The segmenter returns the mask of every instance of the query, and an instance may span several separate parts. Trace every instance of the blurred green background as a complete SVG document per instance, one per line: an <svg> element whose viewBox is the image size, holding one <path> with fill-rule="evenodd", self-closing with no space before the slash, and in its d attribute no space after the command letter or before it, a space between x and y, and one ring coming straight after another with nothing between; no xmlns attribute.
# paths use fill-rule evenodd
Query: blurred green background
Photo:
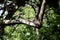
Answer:
<svg viewBox="0 0 60 40"><path fill-rule="evenodd" d="M39 31L39 39L42 40L60 40L60 13L55 12L52 7L49 7L49 5L47 5L44 13L43 23L43 27L42 25L41 29L39 29L38 33ZM20 24L15 24L17 25L6 26L4 30L4 32L3 39L1 40L37 40L37 38L36 29L32 27L26 26L28 25ZM22 15L22 18L30 20L33 20L35 16L35 14L34 9L29 5L27 5L23 7L18 8L20 9L16 11L13 17L15 19L16 19L18 14L21 13L22 13L23 17ZM37 1L36 4L38 4ZM58 6L60 7L60 5ZM59 9L60 10L60 8L57 9ZM33 0L33 2L34 2L34 1ZM60 2L59 1L59 3L60 3ZM60 12L60 11L59 11L59 12Z"/></svg>

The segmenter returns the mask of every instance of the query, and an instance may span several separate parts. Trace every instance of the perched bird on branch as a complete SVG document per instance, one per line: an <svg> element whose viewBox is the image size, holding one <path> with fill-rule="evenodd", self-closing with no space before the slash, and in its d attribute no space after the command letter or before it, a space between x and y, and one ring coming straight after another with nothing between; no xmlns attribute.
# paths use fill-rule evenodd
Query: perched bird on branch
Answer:
<svg viewBox="0 0 60 40"><path fill-rule="evenodd" d="M22 14L20 14L22 13L18 14L16 19L18 19L22 18Z"/></svg>

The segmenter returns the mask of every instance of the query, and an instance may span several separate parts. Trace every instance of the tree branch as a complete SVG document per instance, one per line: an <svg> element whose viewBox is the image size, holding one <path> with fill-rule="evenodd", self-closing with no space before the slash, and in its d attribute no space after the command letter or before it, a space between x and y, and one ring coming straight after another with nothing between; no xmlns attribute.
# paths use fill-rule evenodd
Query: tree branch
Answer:
<svg viewBox="0 0 60 40"><path fill-rule="evenodd" d="M0 25L9 25L20 24L22 23L27 25L34 26L35 28L36 24L35 26L34 22L27 20L20 18L21 19L13 20L3 20L3 22L0 22Z"/></svg>
<svg viewBox="0 0 60 40"><path fill-rule="evenodd" d="M41 7L40 12L38 16L39 16L40 23L40 25L43 20L44 13L46 4L46 0L43 0Z"/></svg>
<svg viewBox="0 0 60 40"><path fill-rule="evenodd" d="M21 18L16 20L5 20L2 22L0 22L0 25L8 25L12 24L10 25L14 24L12 25L16 24L20 24L21 23L32 26L39 28L42 24L44 12L45 8L46 0L43 0L40 10L39 14L37 14L38 16L38 20L37 17L35 21L37 22L35 22L27 20ZM37 27L37 25L38 25L38 26Z"/></svg>
<svg viewBox="0 0 60 40"><path fill-rule="evenodd" d="M35 21L36 27L41 28L43 19L45 8L46 4L46 0L43 0L41 7L41 9L39 5L39 12L37 14Z"/></svg>

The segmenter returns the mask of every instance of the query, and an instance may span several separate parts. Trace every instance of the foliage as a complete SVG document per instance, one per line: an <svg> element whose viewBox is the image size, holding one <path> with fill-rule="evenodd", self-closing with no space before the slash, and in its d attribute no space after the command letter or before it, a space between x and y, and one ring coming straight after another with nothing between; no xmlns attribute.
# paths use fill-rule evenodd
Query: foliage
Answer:
<svg viewBox="0 0 60 40"><path fill-rule="evenodd" d="M3 34L3 39L6 40L32 40L30 39L34 40L35 38L35 34L36 36L34 29L34 28L29 27L26 25L21 24L17 24L13 26L12 24L9 28L9 26L6 26L4 36ZM28 5L29 6L22 7L18 10L17 11L13 17L17 18L17 16L19 13L20 12L21 12L23 16L22 17L22 18L30 20L34 20L33 19L35 15L35 13L32 7ZM32 33L32 31L33 31L33 32ZM9 35L9 36L8 37L8 35Z"/></svg>
<svg viewBox="0 0 60 40"><path fill-rule="evenodd" d="M41 29L39 29L39 32L40 40L60 40L60 16L57 12L56 14L54 10L51 6L50 8L49 5L47 5L44 13L46 14L44 14L43 25ZM36 40L37 36L36 37L37 33L36 35L36 29L30 26L28 27L27 25L21 24L15 24L17 25L6 26L4 30L5 31L3 36L3 40ZM18 10L17 11L14 15L13 17L16 19L18 14L21 13L22 13L23 17L22 15L22 18L30 20L34 19L35 15L35 13L32 7L28 5L27 5L23 7L18 8L20 9Z"/></svg>

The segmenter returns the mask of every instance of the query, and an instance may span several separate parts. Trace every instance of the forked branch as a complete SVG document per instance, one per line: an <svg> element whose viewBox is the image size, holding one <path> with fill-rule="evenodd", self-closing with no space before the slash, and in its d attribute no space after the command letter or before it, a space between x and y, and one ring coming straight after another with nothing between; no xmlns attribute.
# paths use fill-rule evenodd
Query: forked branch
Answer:
<svg viewBox="0 0 60 40"><path fill-rule="evenodd" d="M46 0L43 0L40 10L39 14L37 14L38 15L38 19L35 20L35 22L27 20L21 18L16 20L4 20L3 23L0 23L0 25L8 25L8 24L11 24L12 25L12 24L20 24L20 23L26 24L31 26L37 27L37 25L42 25L42 21L43 21L44 9L45 9ZM38 22L37 22L38 21ZM38 27L39 27L39 26Z"/></svg>

